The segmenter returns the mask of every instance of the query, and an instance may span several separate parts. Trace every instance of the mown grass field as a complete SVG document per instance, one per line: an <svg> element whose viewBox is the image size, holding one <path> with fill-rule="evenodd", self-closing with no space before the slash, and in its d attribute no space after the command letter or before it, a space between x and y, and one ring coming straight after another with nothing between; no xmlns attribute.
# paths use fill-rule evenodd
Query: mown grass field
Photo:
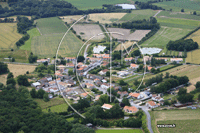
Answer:
<svg viewBox="0 0 200 133"><path fill-rule="evenodd" d="M200 49L196 49L198 50L192 50L194 51L187 52L187 55L186 62L190 63L199 64L200 64ZM185 39L192 39L199 44L200 47L200 30L197 31L191 35L187 38Z"/></svg>
<svg viewBox="0 0 200 133"><path fill-rule="evenodd" d="M92 14L89 14L89 19L90 19L96 22L99 21L99 23L110 23L118 21L123 17L126 16L127 13L96 13Z"/></svg>
<svg viewBox="0 0 200 133"><path fill-rule="evenodd" d="M155 47L162 48L162 49L166 47L167 43L171 40L177 40L181 38L187 34L192 30L188 29L183 29L170 27L166 27L162 26L158 32L153 36L142 44L142 46L147 47Z"/></svg>
<svg viewBox="0 0 200 133"><path fill-rule="evenodd" d="M172 9L172 11L178 11L180 12L182 8L187 12L188 11L192 11L197 10L195 11L200 11L200 5L199 7L200 1L198 0L177 0L175 1L165 1L157 3L152 4L155 5L156 5L165 9L168 10Z"/></svg>
<svg viewBox="0 0 200 133"><path fill-rule="evenodd" d="M64 33L66 32L68 28L64 25L64 22L56 17L53 17L49 18L44 18L36 20L37 26L39 29L42 35L51 34L60 33Z"/></svg>
<svg viewBox="0 0 200 133"><path fill-rule="evenodd" d="M83 0L85 1L79 0L65 0L70 3L79 9L85 10L90 9L102 8L102 5L105 4L117 4L126 3L130 3L130 1L126 0L114 0L116 1L108 0Z"/></svg>
<svg viewBox="0 0 200 133"><path fill-rule="evenodd" d="M31 50L33 53L41 58L46 58L55 56L59 44L64 34L67 30L67 28L62 21L55 17L56 18L50 18L40 19L36 21L41 23L36 23L38 24L37 25L40 30L42 34L41 36L36 36L32 37L31 44ZM81 45L84 43L76 37L70 30L67 35L65 37L60 47L59 51L59 55L64 56L76 56L81 47ZM38 33L37 31L37 35L39 35Z"/></svg>
<svg viewBox="0 0 200 133"><path fill-rule="evenodd" d="M151 111L150 113L153 120L152 123L152 127L154 132L157 133L157 130L162 133L172 133L176 132L179 133L184 132L184 133L188 132L197 133L199 132L200 112L200 110L199 109L193 110L189 109L187 110L173 110ZM174 124L177 126L174 128L157 128L156 125L158 124Z"/></svg>
<svg viewBox="0 0 200 133"><path fill-rule="evenodd" d="M192 15L187 13L175 12L167 11L163 11L161 12L155 17L160 18L166 17L175 18L182 18L187 19L200 20L200 16L196 15Z"/></svg>
<svg viewBox="0 0 200 133"><path fill-rule="evenodd" d="M194 29L199 26L200 26L200 21L194 20L185 19L175 18L157 18L158 24L159 22L161 26L173 27L174 28L189 29Z"/></svg>
<svg viewBox="0 0 200 133"><path fill-rule="evenodd" d="M67 103L63 103L63 104L52 106L48 108L41 110L44 112L48 112L48 109L50 109L52 113L53 112L58 112L56 113L67 111L68 107L68 104Z"/></svg>
<svg viewBox="0 0 200 133"><path fill-rule="evenodd" d="M141 20L146 19L147 21L150 17L155 15L158 11L147 9L143 10L134 10L130 13L128 13L119 20L120 21L126 21L137 20Z"/></svg>
<svg viewBox="0 0 200 133"><path fill-rule="evenodd" d="M22 34L19 34L17 31L17 24L15 23L0 23L0 48L1 50L6 49L10 49L16 47L15 43L22 37Z"/></svg>
<svg viewBox="0 0 200 133"><path fill-rule="evenodd" d="M94 132L99 133L142 133L144 132L140 129L125 129L119 130L121 129L117 130L111 130L107 129L109 130L97 130Z"/></svg>
<svg viewBox="0 0 200 133"><path fill-rule="evenodd" d="M34 28L26 32L30 35L29 41L28 39L25 43L25 44L20 47L21 50L26 50L31 51L31 42L32 38L36 36L40 36L41 35L38 30L37 28Z"/></svg>

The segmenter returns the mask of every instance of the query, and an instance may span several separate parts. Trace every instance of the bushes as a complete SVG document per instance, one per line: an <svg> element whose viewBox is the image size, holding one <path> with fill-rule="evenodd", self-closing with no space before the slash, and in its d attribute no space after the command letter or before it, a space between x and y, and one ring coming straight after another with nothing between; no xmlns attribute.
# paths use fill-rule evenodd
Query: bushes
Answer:
<svg viewBox="0 0 200 133"><path fill-rule="evenodd" d="M150 133L147 127L147 123L146 119L148 118L146 116L143 112L142 121L142 129L143 129L145 133Z"/></svg>
<svg viewBox="0 0 200 133"><path fill-rule="evenodd" d="M24 45L25 41L26 41L30 38L29 34L25 34L21 39L18 39L20 40L16 42L17 47L22 46L20 45Z"/></svg>

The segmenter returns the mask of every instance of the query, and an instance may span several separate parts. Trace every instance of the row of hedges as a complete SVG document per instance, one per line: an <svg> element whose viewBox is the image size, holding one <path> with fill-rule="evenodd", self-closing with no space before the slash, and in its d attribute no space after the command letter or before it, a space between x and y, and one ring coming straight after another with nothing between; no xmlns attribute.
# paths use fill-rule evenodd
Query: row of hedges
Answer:
<svg viewBox="0 0 200 133"><path fill-rule="evenodd" d="M147 118L145 114L143 114L142 119L142 129L143 129L145 133L150 133L149 129L148 131L147 122Z"/></svg>

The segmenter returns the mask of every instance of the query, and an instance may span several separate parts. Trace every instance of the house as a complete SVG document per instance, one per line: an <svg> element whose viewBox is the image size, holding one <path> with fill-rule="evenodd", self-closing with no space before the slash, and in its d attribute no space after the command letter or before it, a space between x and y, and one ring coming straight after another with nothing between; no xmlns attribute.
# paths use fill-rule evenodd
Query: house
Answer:
<svg viewBox="0 0 200 133"><path fill-rule="evenodd" d="M47 81L52 81L52 76L48 76L47 79Z"/></svg>
<svg viewBox="0 0 200 133"><path fill-rule="evenodd" d="M152 101L148 101L146 104L146 106L152 109L153 108L155 108L159 106L159 105L155 103L157 102Z"/></svg>
<svg viewBox="0 0 200 133"><path fill-rule="evenodd" d="M102 80L103 83L107 83L107 80L105 79Z"/></svg>
<svg viewBox="0 0 200 133"><path fill-rule="evenodd" d="M82 93L79 95L83 98L87 98L88 94L86 93Z"/></svg>
<svg viewBox="0 0 200 133"><path fill-rule="evenodd" d="M42 85L38 82L33 83L31 85L32 87L36 87L36 89L39 85L40 86Z"/></svg>
<svg viewBox="0 0 200 133"><path fill-rule="evenodd" d="M118 71L117 74L118 75L122 77L126 76L130 73L129 72L123 71Z"/></svg>
<svg viewBox="0 0 200 133"><path fill-rule="evenodd" d="M139 66L140 65L134 64L130 64L130 68L135 69L137 69Z"/></svg>
<svg viewBox="0 0 200 133"><path fill-rule="evenodd" d="M104 60L100 66L104 66L104 67L108 66L109 62L105 61Z"/></svg>
<svg viewBox="0 0 200 133"><path fill-rule="evenodd" d="M94 62L102 60L99 58L91 57L87 57L87 58L90 62Z"/></svg>
<svg viewBox="0 0 200 133"><path fill-rule="evenodd" d="M76 58L74 57L65 57L65 60L69 62L70 61L76 61Z"/></svg>
<svg viewBox="0 0 200 133"><path fill-rule="evenodd" d="M138 93L131 93L133 92L129 93L129 96L136 99L140 99L144 97L142 94Z"/></svg>
<svg viewBox="0 0 200 133"><path fill-rule="evenodd" d="M146 66L146 68L148 71L152 71L151 70L153 67L150 66ZM144 65L143 69L145 67Z"/></svg>
<svg viewBox="0 0 200 133"><path fill-rule="evenodd" d="M68 84L64 82L59 82L58 84L61 90L67 88L68 86Z"/></svg>
<svg viewBox="0 0 200 133"><path fill-rule="evenodd" d="M127 96L128 94L128 92L126 91L120 92L122 91L119 91L116 93L122 96Z"/></svg>
<svg viewBox="0 0 200 133"><path fill-rule="evenodd" d="M99 81L99 82L96 83L97 86L101 86L103 83Z"/></svg>
<svg viewBox="0 0 200 133"><path fill-rule="evenodd" d="M112 107L113 106L109 104L105 104L105 102L101 107L104 109L111 109Z"/></svg>
<svg viewBox="0 0 200 133"><path fill-rule="evenodd" d="M60 65L56 67L61 70L65 70L66 68L67 67L63 65Z"/></svg>
<svg viewBox="0 0 200 133"><path fill-rule="evenodd" d="M49 63L50 62L50 58L46 59L39 59L38 58L37 63L45 63L45 62Z"/></svg>
<svg viewBox="0 0 200 133"><path fill-rule="evenodd" d="M66 67L74 68L74 64L72 63L66 63Z"/></svg>
<svg viewBox="0 0 200 133"><path fill-rule="evenodd" d="M113 90L117 91L118 89L118 91L122 89L122 87L121 86L117 86L113 88L115 89Z"/></svg>
<svg viewBox="0 0 200 133"><path fill-rule="evenodd" d="M86 88L91 89L95 88L94 87L94 85L89 83L85 83L86 87Z"/></svg>
<svg viewBox="0 0 200 133"><path fill-rule="evenodd" d="M130 113L134 113L138 112L138 109L134 106L126 106L123 108L124 112Z"/></svg>
<svg viewBox="0 0 200 133"><path fill-rule="evenodd" d="M183 58L171 58L170 61L173 62L177 62L178 63L183 61Z"/></svg>
<svg viewBox="0 0 200 133"><path fill-rule="evenodd" d="M98 73L101 75L106 75L106 72L110 70L107 69L103 69L105 70L102 70Z"/></svg>
<svg viewBox="0 0 200 133"><path fill-rule="evenodd" d="M67 83L67 87L72 87L76 85L76 81L72 80L66 80L65 82Z"/></svg>
<svg viewBox="0 0 200 133"><path fill-rule="evenodd" d="M96 83L100 82L100 81L97 77L95 80L94 78L94 83Z"/></svg>
<svg viewBox="0 0 200 133"><path fill-rule="evenodd" d="M150 56L144 56L143 59L143 61L148 62L146 61L151 61L152 57Z"/></svg>
<svg viewBox="0 0 200 133"><path fill-rule="evenodd" d="M101 88L106 89L110 88L110 87L107 83L103 83L101 86Z"/></svg>
<svg viewBox="0 0 200 133"><path fill-rule="evenodd" d="M154 94L152 96L152 100L155 101L160 102L165 100L159 96L158 96Z"/></svg>
<svg viewBox="0 0 200 133"><path fill-rule="evenodd" d="M127 58L123 59L127 62L128 60L129 62L133 60L135 58L131 57L129 58Z"/></svg>
<svg viewBox="0 0 200 133"><path fill-rule="evenodd" d="M56 81L50 81L49 84L49 86L53 86L56 85Z"/></svg>
<svg viewBox="0 0 200 133"><path fill-rule="evenodd" d="M49 91L54 93L55 94L59 94L59 89L55 87L53 88L49 88Z"/></svg>
<svg viewBox="0 0 200 133"><path fill-rule="evenodd" d="M98 101L101 95L96 95L94 100L92 101Z"/></svg>

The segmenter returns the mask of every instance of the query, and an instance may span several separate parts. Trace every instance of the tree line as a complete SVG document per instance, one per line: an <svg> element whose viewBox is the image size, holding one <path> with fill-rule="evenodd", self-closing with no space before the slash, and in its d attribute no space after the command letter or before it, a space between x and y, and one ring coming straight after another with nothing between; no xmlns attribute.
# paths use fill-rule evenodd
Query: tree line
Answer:
<svg viewBox="0 0 200 133"><path fill-rule="evenodd" d="M184 51L190 51L196 49L198 49L198 43L193 41L192 39L188 39L184 40L185 39L181 39L179 40L173 41L169 41L167 45L166 46L167 49L169 50Z"/></svg>
<svg viewBox="0 0 200 133"><path fill-rule="evenodd" d="M140 9L148 9L159 10L163 10L163 8L161 7L155 6L157 5L153 5L150 3L156 3L152 1L144 2L135 1L135 5L136 3L137 5Z"/></svg>

